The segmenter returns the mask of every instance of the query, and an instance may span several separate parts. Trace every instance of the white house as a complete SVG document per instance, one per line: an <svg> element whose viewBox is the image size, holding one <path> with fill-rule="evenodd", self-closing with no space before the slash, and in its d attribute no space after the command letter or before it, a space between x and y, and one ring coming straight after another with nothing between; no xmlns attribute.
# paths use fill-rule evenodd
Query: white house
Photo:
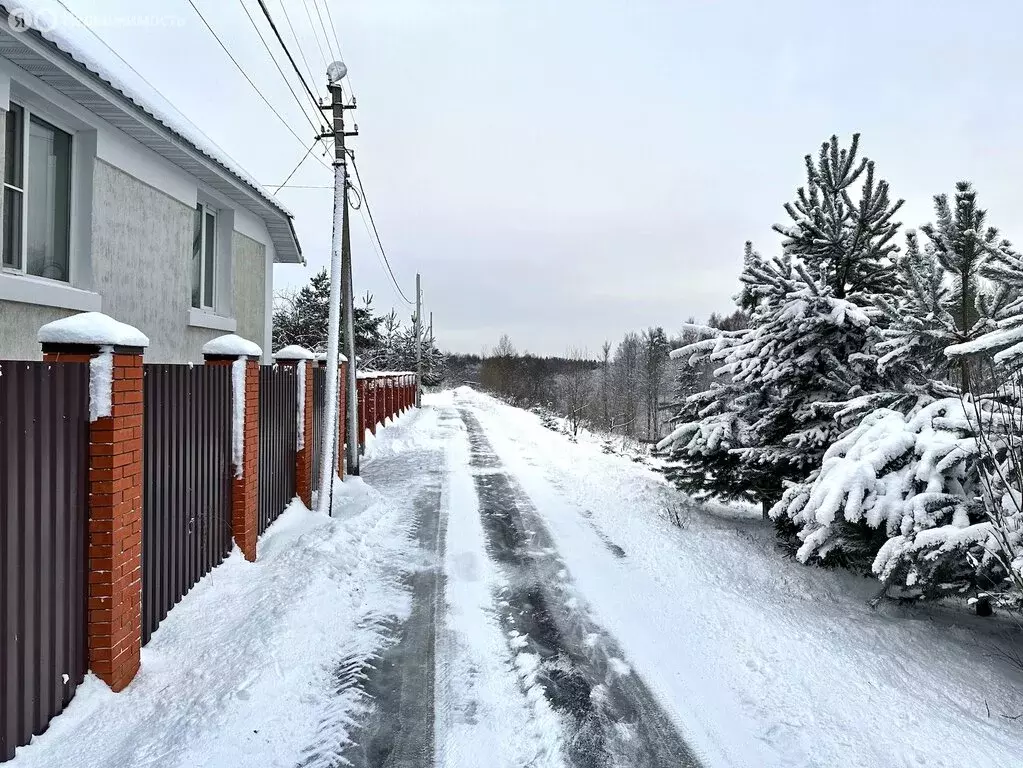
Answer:
<svg viewBox="0 0 1023 768"><path fill-rule="evenodd" d="M0 127L0 155L3 159L3 198L0 210L0 359L39 359L36 331L44 323L81 311L101 311L140 329L152 340L145 359L150 362L201 361L200 347L212 337L233 331L270 351L273 263L303 263L290 213L59 5L45 2L45 12L33 17L33 3L0 0ZM28 7L26 28L15 11Z"/></svg>

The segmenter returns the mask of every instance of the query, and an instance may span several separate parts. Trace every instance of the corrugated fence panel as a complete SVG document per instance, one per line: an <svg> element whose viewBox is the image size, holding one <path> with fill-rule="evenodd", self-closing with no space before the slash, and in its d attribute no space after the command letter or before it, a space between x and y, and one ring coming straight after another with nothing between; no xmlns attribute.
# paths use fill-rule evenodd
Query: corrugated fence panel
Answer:
<svg viewBox="0 0 1023 768"><path fill-rule="evenodd" d="M322 429L326 399L325 398L326 368L318 367L313 370L313 444L312 470L313 474L312 487L315 491L319 488L320 476L322 463L321 446Z"/></svg>
<svg viewBox="0 0 1023 768"><path fill-rule="evenodd" d="M45 730L51 718L59 714L70 701L87 670L86 633L87 576L86 569L89 365L0 362L0 437L4 458L0 479L0 762L14 757L14 749Z"/></svg>
<svg viewBox="0 0 1023 768"><path fill-rule="evenodd" d="M150 365L144 365L144 414L143 637L144 644L173 607L199 579L223 561L231 549L231 423L231 371L230 366Z"/></svg>
<svg viewBox="0 0 1023 768"><path fill-rule="evenodd" d="M259 412L259 467L260 535L280 515L295 496L295 468L297 445L297 375L295 366L260 366Z"/></svg>

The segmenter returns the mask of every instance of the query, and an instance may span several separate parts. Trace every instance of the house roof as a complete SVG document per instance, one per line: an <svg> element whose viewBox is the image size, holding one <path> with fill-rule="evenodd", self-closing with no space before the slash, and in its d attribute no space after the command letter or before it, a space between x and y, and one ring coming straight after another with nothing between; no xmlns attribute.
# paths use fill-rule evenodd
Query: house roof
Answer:
<svg viewBox="0 0 1023 768"><path fill-rule="evenodd" d="M0 0L0 57L9 60L263 220L274 246L276 263L304 263L290 211L270 194L230 157L59 3L52 0ZM10 20L10 12L24 13L29 28L21 28Z"/></svg>

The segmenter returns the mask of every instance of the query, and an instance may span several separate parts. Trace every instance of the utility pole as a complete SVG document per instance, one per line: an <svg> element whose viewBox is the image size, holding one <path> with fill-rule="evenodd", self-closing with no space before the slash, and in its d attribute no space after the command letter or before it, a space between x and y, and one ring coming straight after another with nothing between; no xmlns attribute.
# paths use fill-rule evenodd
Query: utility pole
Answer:
<svg viewBox="0 0 1023 768"><path fill-rule="evenodd" d="M339 373L339 333L342 316L345 324L348 380L346 401L350 412L355 408L355 366L353 308L353 299L348 207L347 157L344 137L357 135L359 131L346 132L344 128L344 113L346 109L354 109L356 104L344 105L341 82L347 73L347 67L341 62L334 62L327 69L328 88L331 94L331 104L323 110L332 112L333 130L319 138L333 138L335 143L335 196L334 200L330 295L326 365L325 409L322 447L319 510L330 513L335 462L334 445L340 419L345 416L338 413ZM349 450L347 456L349 474L358 474L358 452ZM349 445L357 438L357 431L350 428L353 420L349 418Z"/></svg>
<svg viewBox="0 0 1023 768"><path fill-rule="evenodd" d="M416 289L417 301L415 330L416 342L416 408L421 407L421 399L422 385L421 381L422 367L422 305L421 276L417 271L416 280Z"/></svg>

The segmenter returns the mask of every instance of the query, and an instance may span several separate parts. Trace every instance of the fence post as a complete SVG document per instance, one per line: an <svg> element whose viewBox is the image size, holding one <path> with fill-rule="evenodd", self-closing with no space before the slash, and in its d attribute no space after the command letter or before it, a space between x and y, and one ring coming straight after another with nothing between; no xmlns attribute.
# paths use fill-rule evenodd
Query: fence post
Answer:
<svg viewBox="0 0 1023 768"><path fill-rule="evenodd" d="M87 644L90 669L114 691L121 691L131 682L140 667L142 571L142 504L143 354L150 340L138 330L99 313L84 313L41 326L38 335L46 363L87 363L90 367L90 420L87 475L89 485L87 543L88 592L87 599Z"/></svg>
<svg viewBox="0 0 1023 768"><path fill-rule="evenodd" d="M296 405L297 435L295 474L295 483L296 493L306 507L311 509L313 480L312 475L313 453L316 449L313 439L313 384L312 363L314 356L310 350L297 345L291 345L283 348L274 354L274 359L279 365L295 367L297 382L297 401Z"/></svg>
<svg viewBox="0 0 1023 768"><path fill-rule="evenodd" d="M231 526L234 540L247 561L256 561L259 525L259 362L262 352L259 346L234 334L214 338L201 349L208 365L230 365L232 369L232 456L233 474L231 490L232 514Z"/></svg>
<svg viewBox="0 0 1023 768"><path fill-rule="evenodd" d="M347 358L339 353L339 379L340 385L338 389L339 406L338 411L339 416L338 423L337 459L336 467L338 477L343 479L345 475L346 463L345 459L347 424L347 396L348 392L347 373Z"/></svg>
<svg viewBox="0 0 1023 768"><path fill-rule="evenodd" d="M397 396L398 394L396 377L391 376L388 380L388 413L392 423L396 420L398 412L397 407Z"/></svg>

